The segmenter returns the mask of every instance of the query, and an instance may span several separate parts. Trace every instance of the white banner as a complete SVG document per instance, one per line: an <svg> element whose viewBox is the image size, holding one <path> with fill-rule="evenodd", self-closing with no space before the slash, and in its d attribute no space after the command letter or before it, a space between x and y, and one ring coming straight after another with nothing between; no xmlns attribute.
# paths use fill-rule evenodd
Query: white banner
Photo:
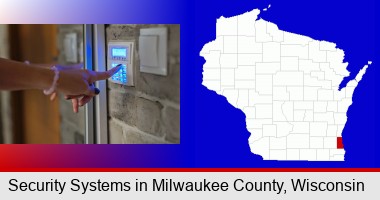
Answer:
<svg viewBox="0 0 380 200"><path fill-rule="evenodd" d="M380 173L376 172L16 172L1 172L0 177L0 199L44 199L48 200L57 199L65 200L82 199L110 199L114 200L137 199L163 199L167 200L190 199L221 199L250 200L254 199L267 200L295 200L299 199L308 200L361 199L369 200L378 199Z"/></svg>

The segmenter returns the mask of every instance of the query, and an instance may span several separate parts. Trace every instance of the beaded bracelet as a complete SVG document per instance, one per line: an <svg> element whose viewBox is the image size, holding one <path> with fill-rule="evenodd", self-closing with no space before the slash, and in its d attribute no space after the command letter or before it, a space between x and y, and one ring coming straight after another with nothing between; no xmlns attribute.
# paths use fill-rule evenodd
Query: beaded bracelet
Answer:
<svg viewBox="0 0 380 200"><path fill-rule="evenodd" d="M46 89L44 90L43 91L45 95L49 95L53 93L56 90L57 84L59 77L59 71L57 67L55 66L54 66L50 69L54 70L55 75L54 76L53 82L50 88L47 91Z"/></svg>

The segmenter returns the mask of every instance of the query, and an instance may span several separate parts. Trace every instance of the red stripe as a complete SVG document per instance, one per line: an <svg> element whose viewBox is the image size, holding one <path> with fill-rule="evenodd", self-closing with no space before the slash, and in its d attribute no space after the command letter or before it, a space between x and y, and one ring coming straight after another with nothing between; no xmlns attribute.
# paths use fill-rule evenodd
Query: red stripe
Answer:
<svg viewBox="0 0 380 200"><path fill-rule="evenodd" d="M0 168L0 172L380 172L380 168Z"/></svg>

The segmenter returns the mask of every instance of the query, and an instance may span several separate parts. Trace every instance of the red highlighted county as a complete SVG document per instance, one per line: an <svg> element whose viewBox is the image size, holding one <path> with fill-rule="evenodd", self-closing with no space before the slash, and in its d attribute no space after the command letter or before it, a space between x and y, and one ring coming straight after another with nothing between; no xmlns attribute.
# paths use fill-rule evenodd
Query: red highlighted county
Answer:
<svg viewBox="0 0 380 200"><path fill-rule="evenodd" d="M342 138L343 137L337 137L337 149L344 149Z"/></svg>

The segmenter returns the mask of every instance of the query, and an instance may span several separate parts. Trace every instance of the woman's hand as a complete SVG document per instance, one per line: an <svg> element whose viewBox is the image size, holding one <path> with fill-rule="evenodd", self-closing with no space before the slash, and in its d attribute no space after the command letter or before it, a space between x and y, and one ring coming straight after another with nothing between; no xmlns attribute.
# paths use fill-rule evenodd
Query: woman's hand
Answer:
<svg viewBox="0 0 380 200"><path fill-rule="evenodd" d="M60 71L64 70L81 69L83 68L83 64L81 63L78 64L66 66L64 66L56 65L56 66ZM57 96L57 92L53 92L50 96L50 100L53 101ZM52 66L50 65L44 64L46 65L41 64L41 65L38 66L49 68ZM25 61L26 64L30 64L30 62L29 61Z"/></svg>
<svg viewBox="0 0 380 200"><path fill-rule="evenodd" d="M99 94L99 89L95 88L94 83L96 81L108 79L118 71L121 69L121 64L107 71L103 72L98 72L87 70L81 69L77 67L61 68L58 83L56 91L64 93L66 99L71 99L73 106L73 110L76 114L78 111L78 107L84 105L90 101L95 95ZM50 97L54 99L54 94Z"/></svg>
<svg viewBox="0 0 380 200"><path fill-rule="evenodd" d="M96 81L108 79L120 69L121 65L115 67L108 71L102 72L97 72L81 69L80 65L65 67L56 66L59 71L59 77L56 85L55 92L61 92L65 94L67 99L72 99L74 112L78 112L78 106L82 106L91 100L91 98L100 92L94 85ZM19 62L6 59L0 58L0 90L6 90L11 91L33 89L47 90L47 89L52 87L52 83L55 78L55 72L47 67L49 65L43 65L31 64L28 62ZM56 94L52 94L51 99L55 98Z"/></svg>

